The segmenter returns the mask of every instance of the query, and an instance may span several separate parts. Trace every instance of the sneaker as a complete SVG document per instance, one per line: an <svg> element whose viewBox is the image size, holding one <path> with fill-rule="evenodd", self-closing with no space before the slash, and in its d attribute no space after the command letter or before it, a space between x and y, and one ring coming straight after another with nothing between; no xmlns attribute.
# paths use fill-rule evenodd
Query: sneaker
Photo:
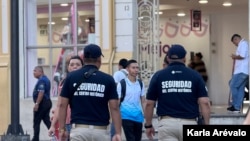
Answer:
<svg viewBox="0 0 250 141"><path fill-rule="evenodd" d="M234 106L230 106L232 107L228 107L227 110L231 112L238 113L240 113L240 110L235 109Z"/></svg>
<svg viewBox="0 0 250 141"><path fill-rule="evenodd" d="M227 110L229 111L233 108L235 107L232 106L230 107L228 107Z"/></svg>

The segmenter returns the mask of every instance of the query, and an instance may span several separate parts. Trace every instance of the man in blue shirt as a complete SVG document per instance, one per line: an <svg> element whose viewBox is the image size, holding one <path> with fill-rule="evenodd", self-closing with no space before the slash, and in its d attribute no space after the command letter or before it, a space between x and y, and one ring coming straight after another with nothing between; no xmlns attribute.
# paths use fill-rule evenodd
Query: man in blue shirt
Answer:
<svg viewBox="0 0 250 141"><path fill-rule="evenodd" d="M173 45L168 52L168 60L170 64L165 68L155 73L150 82L146 97L145 118L146 120L145 125L147 137L153 140L154 130L152 123L153 111L155 102L158 101L157 106L157 114L159 118L158 139L160 140L179 141L183 141L182 128L183 124L197 124L196 120L199 115L201 110L201 113L204 118L204 124L209 124L210 112L210 104L205 83L199 73L185 66L185 61L186 51L183 46L179 45Z"/></svg>
<svg viewBox="0 0 250 141"><path fill-rule="evenodd" d="M49 117L51 106L52 108L52 103L50 97L50 93L51 85L50 80L46 77L48 76L44 75L43 68L40 66L36 66L33 71L33 73L34 77L38 79L33 92L33 100L35 104L33 109L34 113L33 126L34 131L34 135L32 141L39 141L40 125L41 121L43 120L43 121L48 129L49 129L51 125L50 116Z"/></svg>

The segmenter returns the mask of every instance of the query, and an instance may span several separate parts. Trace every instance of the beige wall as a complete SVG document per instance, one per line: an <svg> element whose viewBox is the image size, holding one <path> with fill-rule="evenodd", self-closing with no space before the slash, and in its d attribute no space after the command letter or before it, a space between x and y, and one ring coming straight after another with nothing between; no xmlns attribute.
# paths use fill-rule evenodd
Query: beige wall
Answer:
<svg viewBox="0 0 250 141"><path fill-rule="evenodd" d="M9 74L10 68L9 70L9 65L8 63L2 63L2 61L1 60L0 67L0 87L1 91L0 96L1 94L0 105L1 109L0 110L0 133L3 133L7 131L7 128L10 122L10 93L9 89L5 89L8 88L9 88L9 81L10 79ZM7 60L5 61L7 62Z"/></svg>
<svg viewBox="0 0 250 141"><path fill-rule="evenodd" d="M234 54L236 50L235 44L234 46L231 41L231 37L234 33L238 33L244 38L249 41L249 34L248 36L249 28L248 13L247 9L239 9L236 11L232 11L232 13L224 14L225 15L219 14L211 16L211 31L210 35L211 39L210 48L211 46L210 55L210 79L210 89L209 93L212 97L213 104L228 104L229 91L229 87L228 83L231 78L232 72L233 61L230 56L233 52Z"/></svg>
<svg viewBox="0 0 250 141"><path fill-rule="evenodd" d="M3 41L2 38L2 34L3 28L2 30L3 21L2 16L0 16L0 91L1 89L0 98L0 134L1 134L7 131L8 126L10 123L10 83L10 57L9 50L7 54L3 52L3 42L8 42L8 45L10 45L10 39L8 36L8 41ZM3 4L2 4L4 0L0 0L0 15L2 15ZM7 7L9 11L9 6L10 4L8 0L7 0L8 5ZM10 12L7 12L8 16L6 17L10 17ZM10 28L9 26L9 30L10 32ZM8 49L10 48L9 46ZM8 23L10 23L9 21ZM8 35L10 35L9 33Z"/></svg>

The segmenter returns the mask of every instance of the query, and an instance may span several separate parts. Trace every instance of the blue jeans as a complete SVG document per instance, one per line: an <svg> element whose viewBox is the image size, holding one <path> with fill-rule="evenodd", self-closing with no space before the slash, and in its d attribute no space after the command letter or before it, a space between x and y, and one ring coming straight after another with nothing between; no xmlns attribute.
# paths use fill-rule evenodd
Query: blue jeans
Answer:
<svg viewBox="0 0 250 141"><path fill-rule="evenodd" d="M114 123L112 121L110 125L110 129L111 141L112 141L112 138L115 134L115 130Z"/></svg>
<svg viewBox="0 0 250 141"><path fill-rule="evenodd" d="M72 125L70 124L66 124L65 127L68 133L70 133L70 131L72 127Z"/></svg>
<svg viewBox="0 0 250 141"><path fill-rule="evenodd" d="M65 127L67 132L70 134L70 133L72 126L71 124L66 124ZM70 140L70 136L68 139L68 141Z"/></svg>
<svg viewBox="0 0 250 141"><path fill-rule="evenodd" d="M232 78L229 83L230 88L232 95L232 107L233 105L235 109L240 110L241 110L241 108L243 101L245 93L245 87L248 80L248 75L243 73L238 73L240 74L234 74L232 77Z"/></svg>

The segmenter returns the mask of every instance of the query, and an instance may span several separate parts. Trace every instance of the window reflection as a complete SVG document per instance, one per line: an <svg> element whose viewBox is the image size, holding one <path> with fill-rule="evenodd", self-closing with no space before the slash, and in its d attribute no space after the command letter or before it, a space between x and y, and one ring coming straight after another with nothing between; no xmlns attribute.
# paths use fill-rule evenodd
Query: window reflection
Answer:
<svg viewBox="0 0 250 141"><path fill-rule="evenodd" d="M27 35L28 39L26 45L27 52L26 56L27 60L26 65L29 72L26 72L27 78L27 87L28 91L26 97L32 97L32 85L34 80L30 74L30 70L32 70L35 65L40 65L45 66L46 74L50 79L52 83L52 96L58 96L57 87L58 83L65 74L66 70L65 69L66 61L70 56L78 54L78 55L82 56L82 49L84 45L88 43L88 37L91 32L91 34L95 33L94 4L94 0L85 2L82 0L55 1L51 1L37 0L35 5L32 1L27 1L26 18L27 24ZM38 26L32 28L36 24ZM28 37L33 37L36 41L31 38ZM32 14L36 12L36 15Z"/></svg>

